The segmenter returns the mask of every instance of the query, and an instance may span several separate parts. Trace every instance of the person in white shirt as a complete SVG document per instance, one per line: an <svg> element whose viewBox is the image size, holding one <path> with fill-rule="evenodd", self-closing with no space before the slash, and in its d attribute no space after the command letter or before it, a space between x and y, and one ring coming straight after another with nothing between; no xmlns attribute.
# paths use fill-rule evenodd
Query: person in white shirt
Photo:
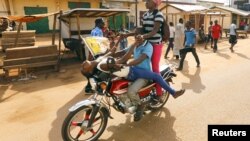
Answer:
<svg viewBox="0 0 250 141"><path fill-rule="evenodd" d="M229 30L230 32L229 31L230 37L229 38L229 42L231 45L230 49L232 53L233 52L234 52L233 48L237 42L237 37L236 24L234 23L236 23L234 20L230 26Z"/></svg>
<svg viewBox="0 0 250 141"><path fill-rule="evenodd" d="M179 58L180 53L180 49L183 49L184 48L183 44L185 35L184 34L184 28L183 19L181 18L180 17L179 22L176 26L175 31L174 41L174 45L173 52L176 57L178 56Z"/></svg>
<svg viewBox="0 0 250 141"><path fill-rule="evenodd" d="M246 24L244 30L248 32L249 28L249 24Z"/></svg>
<svg viewBox="0 0 250 141"><path fill-rule="evenodd" d="M170 24L169 28L170 34L168 47L166 51L165 56L164 55L165 59L169 58L167 56L170 50L171 47L172 51L174 46L174 41L175 29L172 21L171 23L170 21L169 26Z"/></svg>

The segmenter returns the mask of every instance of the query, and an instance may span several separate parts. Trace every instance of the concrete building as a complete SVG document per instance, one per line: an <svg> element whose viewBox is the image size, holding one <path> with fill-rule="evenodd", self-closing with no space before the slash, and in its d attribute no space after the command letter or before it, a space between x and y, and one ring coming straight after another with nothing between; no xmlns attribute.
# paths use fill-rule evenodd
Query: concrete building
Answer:
<svg viewBox="0 0 250 141"><path fill-rule="evenodd" d="M146 7L145 6L145 2L142 1L144 0L137 0L137 9L136 7L136 3L132 4L131 3L130 9L131 7L131 13L132 17L135 17L135 26L138 25L136 26L141 26L141 20L140 20L142 17L143 13L147 11ZM162 2L160 6L159 5L159 9L161 9L167 5L168 4L181 4L192 5L196 4L197 0L162 0ZM168 14L166 14L167 12L165 8L163 11L162 9L162 11L165 17ZM138 12L135 12L136 11Z"/></svg>
<svg viewBox="0 0 250 141"><path fill-rule="evenodd" d="M243 5L245 4L249 4L250 2L250 0L229 0L229 7L233 7L234 8L243 10L248 11L250 11L250 9L247 7Z"/></svg>
<svg viewBox="0 0 250 141"><path fill-rule="evenodd" d="M167 11L167 18L168 22L173 22L175 26L177 24L180 18L183 18L184 20L184 22L189 21L191 21L192 25L191 26L196 29L198 30L198 28L202 25L200 24L204 24L204 15L201 15L202 11L204 11L208 9L209 8L203 7L205 6L196 5L178 4L169 4L166 9Z"/></svg>
<svg viewBox="0 0 250 141"><path fill-rule="evenodd" d="M229 16L225 16L223 22L224 20L223 24L223 28L225 29L228 29L231 23L235 20L237 22L236 25L239 26L239 23L241 19L246 20L248 24L249 23L250 13L250 12L245 11L237 9L231 7L219 6L214 6L216 7L212 7L211 9L215 9L216 11L216 9L220 10L227 15Z"/></svg>

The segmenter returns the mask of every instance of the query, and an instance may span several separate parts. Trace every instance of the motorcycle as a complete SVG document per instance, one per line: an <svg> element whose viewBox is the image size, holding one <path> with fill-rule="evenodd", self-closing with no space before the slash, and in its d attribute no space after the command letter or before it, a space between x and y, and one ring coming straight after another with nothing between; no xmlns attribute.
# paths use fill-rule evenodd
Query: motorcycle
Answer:
<svg viewBox="0 0 250 141"><path fill-rule="evenodd" d="M108 122L108 118L113 119L113 118L110 114L110 107L112 107L116 110L124 114L127 113L134 114L137 108L131 104L130 100L127 95L128 85L129 87L130 82L124 78L112 77L111 72L107 77L106 81L101 81L97 78L94 79L96 84L95 88L96 92L93 96L85 100L81 101L77 103L69 109L69 113L64 121L61 132L62 136L65 141L77 141L81 140L94 141L98 139L103 133L106 127ZM163 92L162 101L155 101L155 83L149 82L146 86L141 89L138 93L142 103L145 105L145 111L149 110L153 111L161 108L165 105L169 97L169 92L165 91ZM172 82L172 78L176 76L171 66L165 65L160 67L161 75L168 84Z"/></svg>

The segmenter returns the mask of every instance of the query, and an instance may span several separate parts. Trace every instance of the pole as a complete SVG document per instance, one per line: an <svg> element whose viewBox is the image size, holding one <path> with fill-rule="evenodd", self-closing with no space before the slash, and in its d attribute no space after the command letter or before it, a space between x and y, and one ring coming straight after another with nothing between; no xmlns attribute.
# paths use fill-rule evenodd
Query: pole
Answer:
<svg viewBox="0 0 250 141"><path fill-rule="evenodd" d="M61 31L62 25L62 21L63 20L59 19L59 40L58 38L59 42L59 46L58 57L57 70L58 71L60 71L60 67L61 57L61 33L62 35ZM60 19L62 16L62 10L60 10Z"/></svg>
<svg viewBox="0 0 250 141"><path fill-rule="evenodd" d="M18 28L15 41L14 47L17 47L18 41L19 36L22 25L22 22L20 22Z"/></svg>
<svg viewBox="0 0 250 141"><path fill-rule="evenodd" d="M136 28L138 24L138 11L137 13L138 9L138 5L137 4L138 4L138 0L135 0L136 4L135 3L135 13L136 23Z"/></svg>
<svg viewBox="0 0 250 141"><path fill-rule="evenodd" d="M78 35L79 41L81 38L80 34L81 36L80 24L80 15L78 15L76 16L77 20L77 25Z"/></svg>
<svg viewBox="0 0 250 141"><path fill-rule="evenodd" d="M54 17L53 25L52 38L52 45L55 45L55 32L56 28L55 30L56 26L57 14L55 14Z"/></svg>

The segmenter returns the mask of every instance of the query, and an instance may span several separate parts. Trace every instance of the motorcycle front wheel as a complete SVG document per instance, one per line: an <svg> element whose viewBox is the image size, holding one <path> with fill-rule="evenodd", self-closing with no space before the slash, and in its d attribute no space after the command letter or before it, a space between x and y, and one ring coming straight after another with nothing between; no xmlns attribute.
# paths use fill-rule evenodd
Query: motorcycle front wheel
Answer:
<svg viewBox="0 0 250 141"><path fill-rule="evenodd" d="M159 102L155 104L156 103L150 103L149 105L149 109L152 110L157 110L161 108L165 105L169 98L170 93L164 90L163 89L163 93L161 98L162 100L162 102ZM168 82L167 82L168 84L170 83Z"/></svg>
<svg viewBox="0 0 250 141"><path fill-rule="evenodd" d="M100 109L96 115L94 121L92 125L88 128L87 127L90 117L92 113L92 106L84 106L72 112L70 112L64 121L61 132L64 141L94 141L98 139L101 136L105 129L107 125L108 119L108 114L104 109Z"/></svg>

